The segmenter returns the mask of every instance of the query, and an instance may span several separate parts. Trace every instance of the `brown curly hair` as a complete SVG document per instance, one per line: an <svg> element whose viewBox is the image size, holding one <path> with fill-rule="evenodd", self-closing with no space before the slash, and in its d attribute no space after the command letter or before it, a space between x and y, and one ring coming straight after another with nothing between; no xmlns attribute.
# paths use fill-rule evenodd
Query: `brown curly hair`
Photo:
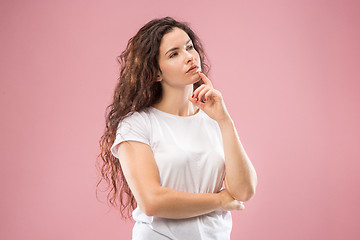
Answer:
<svg viewBox="0 0 360 240"><path fill-rule="evenodd" d="M185 31L193 42L193 45L199 54L202 70L206 75L210 70L203 47L198 37L190 28L188 23L184 22L179 22L170 17L154 19L145 24L129 41L126 48L117 59L120 66L120 76L114 91L113 102L106 109L105 117L106 119L106 126L103 134L99 142L101 151L97 158L97 164L98 170L101 174L96 186L96 197L101 182L105 180L108 186L105 191L109 191L107 195L108 202L114 207L119 206L122 217L126 219L131 217L131 213L136 207L136 201L127 183L121 168L119 160L111 154L110 149L115 139L118 126L127 114L142 110L159 102L162 96L162 88L160 82L156 80L158 72L161 72L158 62L159 50L162 37L167 33L172 31L176 27ZM205 82L201 80L193 84L194 90Z"/></svg>

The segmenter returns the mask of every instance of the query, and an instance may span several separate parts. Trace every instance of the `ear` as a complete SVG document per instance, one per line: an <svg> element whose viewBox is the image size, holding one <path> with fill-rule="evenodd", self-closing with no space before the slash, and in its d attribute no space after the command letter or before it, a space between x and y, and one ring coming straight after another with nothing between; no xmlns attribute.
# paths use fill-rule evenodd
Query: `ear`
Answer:
<svg viewBox="0 0 360 240"><path fill-rule="evenodd" d="M161 82L162 80L162 78L161 73L158 73L156 80L156 81Z"/></svg>

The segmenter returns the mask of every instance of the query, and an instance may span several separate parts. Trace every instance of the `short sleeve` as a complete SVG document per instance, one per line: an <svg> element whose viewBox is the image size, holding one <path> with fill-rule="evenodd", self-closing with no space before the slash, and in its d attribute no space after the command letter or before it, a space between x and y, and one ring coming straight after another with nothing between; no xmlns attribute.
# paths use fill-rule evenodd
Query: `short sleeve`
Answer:
<svg viewBox="0 0 360 240"><path fill-rule="evenodd" d="M111 152L115 157L119 159L118 153L117 150L117 145L121 143L122 142L130 140L144 143L150 145L149 134L149 124L147 124L146 119L143 115L138 112L135 112L130 115L126 117L121 121L120 122L117 129L116 136L115 140L111 148Z"/></svg>

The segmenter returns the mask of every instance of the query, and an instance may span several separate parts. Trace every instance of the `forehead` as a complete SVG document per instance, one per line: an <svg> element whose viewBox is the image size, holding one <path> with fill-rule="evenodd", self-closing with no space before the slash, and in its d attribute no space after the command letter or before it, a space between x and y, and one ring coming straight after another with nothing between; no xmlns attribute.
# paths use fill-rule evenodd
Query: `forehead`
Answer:
<svg viewBox="0 0 360 240"><path fill-rule="evenodd" d="M160 45L160 52L163 53L164 53L170 49L175 47L179 47L184 46L184 45L190 38L186 32L179 28L175 28L170 32L166 33L162 38Z"/></svg>

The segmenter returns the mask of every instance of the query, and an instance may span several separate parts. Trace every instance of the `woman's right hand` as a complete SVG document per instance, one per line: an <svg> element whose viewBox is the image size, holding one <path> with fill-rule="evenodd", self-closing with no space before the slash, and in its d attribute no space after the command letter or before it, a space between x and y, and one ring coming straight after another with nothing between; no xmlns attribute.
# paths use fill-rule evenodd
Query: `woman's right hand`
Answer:
<svg viewBox="0 0 360 240"><path fill-rule="evenodd" d="M245 207L242 202L234 199L227 190L228 189L224 189L218 193L221 201L221 205L220 210L225 211L241 210L245 209Z"/></svg>

